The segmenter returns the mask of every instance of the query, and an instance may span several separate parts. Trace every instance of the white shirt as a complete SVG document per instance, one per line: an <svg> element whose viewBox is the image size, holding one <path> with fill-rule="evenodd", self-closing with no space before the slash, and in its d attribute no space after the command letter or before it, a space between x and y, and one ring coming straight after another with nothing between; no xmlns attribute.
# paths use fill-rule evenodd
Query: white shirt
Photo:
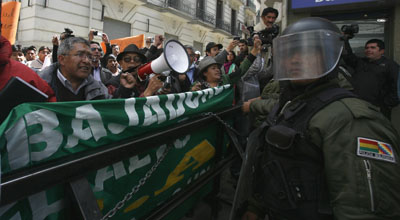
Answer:
<svg viewBox="0 0 400 220"><path fill-rule="evenodd" d="M88 82L86 78L77 89L75 92L73 88L72 89L72 84L64 77L60 71L60 69L57 69L57 76L60 81L64 86L66 88L76 95L78 94L81 88L85 86Z"/></svg>

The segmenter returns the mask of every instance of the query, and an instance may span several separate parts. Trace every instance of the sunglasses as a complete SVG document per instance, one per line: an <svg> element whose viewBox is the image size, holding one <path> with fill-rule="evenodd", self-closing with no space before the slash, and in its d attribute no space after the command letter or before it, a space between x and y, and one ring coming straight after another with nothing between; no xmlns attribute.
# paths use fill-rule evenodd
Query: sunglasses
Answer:
<svg viewBox="0 0 400 220"><path fill-rule="evenodd" d="M140 62L142 62L142 59L138 56L133 57L127 56L128 57L124 57L123 60L124 62L128 62L127 63L132 61L132 60L137 63Z"/></svg>
<svg viewBox="0 0 400 220"><path fill-rule="evenodd" d="M91 51L96 51L97 50L101 52L103 50L100 48L91 48Z"/></svg>

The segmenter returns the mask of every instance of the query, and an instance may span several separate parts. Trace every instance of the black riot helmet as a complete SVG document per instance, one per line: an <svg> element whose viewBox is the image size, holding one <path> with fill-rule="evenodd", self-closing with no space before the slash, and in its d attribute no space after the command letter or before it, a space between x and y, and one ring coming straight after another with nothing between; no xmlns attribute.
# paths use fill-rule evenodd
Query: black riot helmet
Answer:
<svg viewBox="0 0 400 220"><path fill-rule="evenodd" d="M282 32L281 36L277 37L273 42L273 49L274 61L273 65L275 80L291 80L314 79L320 78L328 74L334 70L338 63L343 49L343 42L341 39L341 33L338 27L328 20L316 17L312 17L302 19L289 26Z"/></svg>

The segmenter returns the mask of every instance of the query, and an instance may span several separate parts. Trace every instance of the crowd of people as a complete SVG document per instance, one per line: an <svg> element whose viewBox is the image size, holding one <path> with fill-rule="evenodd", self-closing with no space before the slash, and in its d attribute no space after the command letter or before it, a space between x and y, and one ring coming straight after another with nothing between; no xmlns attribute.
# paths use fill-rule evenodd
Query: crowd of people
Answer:
<svg viewBox="0 0 400 220"><path fill-rule="evenodd" d="M213 42L207 42L204 59L189 45L185 45L190 67L183 74L172 71L167 74L154 73L141 80L137 73L139 67L159 57L163 52L164 35L157 35L153 38L146 38L145 47L139 48L134 44L129 45L121 51L118 45L111 45L106 33L101 34L107 50L102 50L99 42L93 41L93 30L89 34L89 39L74 36L69 32L65 32L58 38L53 39L53 49L43 46L38 50L33 46L25 48L10 45L7 39L0 38L0 89L17 73L25 80L49 95L48 101L72 101L140 97L200 90L228 84L238 84L238 95L244 102L242 108L244 113L254 116L253 131L248 137L246 150L257 148L253 160L254 172L252 176L252 194L248 196L247 207L242 219L263 219L266 214L272 219L400 219L400 191L396 184L400 182L399 151L400 138L390 122L391 109L399 104L397 83L399 71L398 64L384 56L384 41L374 39L365 43L365 57L360 58L353 54L348 39L332 22L321 18L306 18L293 23L278 36L268 30L275 28L275 21L279 14L275 8L265 8L261 16L266 31L251 35L251 47L247 39L233 40L226 46ZM240 97L244 79L255 75L263 92L255 97ZM273 58L262 49L265 44L272 51Z"/></svg>
<svg viewBox="0 0 400 220"><path fill-rule="evenodd" d="M177 73L172 70L167 73L167 82L164 74L155 73L143 80L136 75L139 67L159 57L163 52L164 37L158 34L153 38L146 38L145 47L139 48L134 44L129 45L119 52L119 45L111 45L106 33L102 33L102 40L105 44L106 52L102 50L99 42L93 41L94 36L91 30L88 40L83 38L63 33L60 38L53 38L53 50L42 45L36 53L36 47L32 46L21 49L21 45L13 46L12 59L31 68L34 72L48 83L54 92L58 101L71 101L116 98L145 97L154 95L192 91L218 86L222 84L238 82L241 75L245 73L259 52L258 40L251 54L252 56L247 57L247 48L245 49L246 55L237 61L234 49L237 45L241 45L245 40L232 40L227 47L222 50L223 46L212 42L208 43L205 50L206 56L201 62L199 52L194 50L192 46L184 45L189 58L189 69L183 73Z"/></svg>

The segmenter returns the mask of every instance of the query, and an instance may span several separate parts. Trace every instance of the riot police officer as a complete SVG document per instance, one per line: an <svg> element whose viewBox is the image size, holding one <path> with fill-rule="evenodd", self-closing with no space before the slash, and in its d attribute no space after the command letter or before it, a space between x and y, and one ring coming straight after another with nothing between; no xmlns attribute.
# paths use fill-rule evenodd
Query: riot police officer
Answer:
<svg viewBox="0 0 400 220"><path fill-rule="evenodd" d="M388 120L380 113L378 108L358 98L350 92L338 87L337 78L337 66L344 46L339 29L328 20L314 17L302 19L291 25L278 37L274 40L274 78L279 81L281 89L279 99L271 110L266 121L250 135L247 149L256 148L259 156L255 159L252 187L253 191L247 210L242 219L263 219L266 214L272 219L318 220L323 219L400 219L400 193L399 138Z"/></svg>

